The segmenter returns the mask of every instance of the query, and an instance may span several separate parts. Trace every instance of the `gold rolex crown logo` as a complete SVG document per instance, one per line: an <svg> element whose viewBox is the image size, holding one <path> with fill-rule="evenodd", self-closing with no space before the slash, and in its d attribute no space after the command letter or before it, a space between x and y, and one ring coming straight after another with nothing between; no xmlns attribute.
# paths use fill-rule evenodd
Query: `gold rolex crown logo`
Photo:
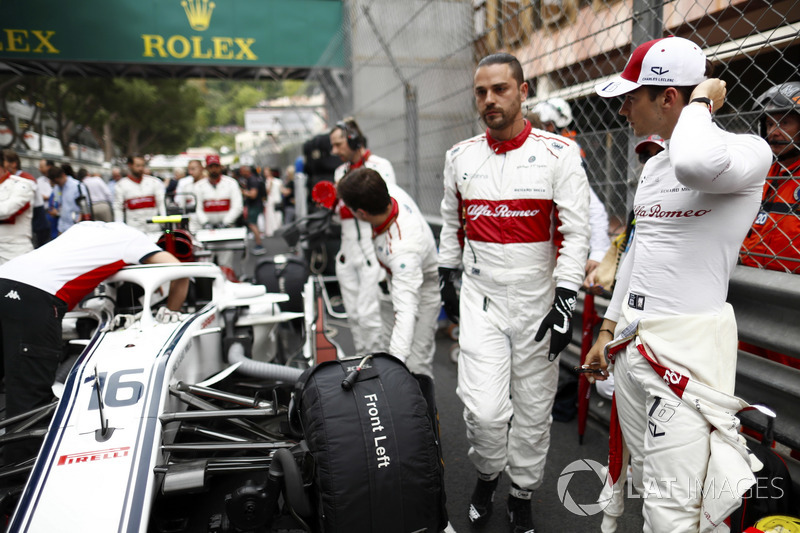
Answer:
<svg viewBox="0 0 800 533"><path fill-rule="evenodd" d="M186 13L189 22L192 29L199 31L203 31L208 29L212 13L215 7L215 3L208 0L182 0L181 3Z"/></svg>

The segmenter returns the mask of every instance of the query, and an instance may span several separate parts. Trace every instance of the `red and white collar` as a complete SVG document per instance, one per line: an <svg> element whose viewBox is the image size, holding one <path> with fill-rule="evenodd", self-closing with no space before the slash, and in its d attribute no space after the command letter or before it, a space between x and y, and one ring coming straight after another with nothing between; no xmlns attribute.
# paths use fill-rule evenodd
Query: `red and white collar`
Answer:
<svg viewBox="0 0 800 533"><path fill-rule="evenodd" d="M391 198L392 206L390 213L388 217L383 223L378 226L373 227L373 238L385 232L393 222L397 219L399 212L399 207L397 201L393 198Z"/></svg>
<svg viewBox="0 0 800 533"><path fill-rule="evenodd" d="M488 127L486 133L487 142L494 153L499 155L521 147L527 139L532 129L530 122L525 119L525 125L522 131L518 135L511 139L503 141L497 140L491 137Z"/></svg>
<svg viewBox="0 0 800 533"><path fill-rule="evenodd" d="M364 165L371 155L371 154L370 150L366 150L363 156L360 160L355 163L350 163L348 170L356 169L361 167L364 166Z"/></svg>

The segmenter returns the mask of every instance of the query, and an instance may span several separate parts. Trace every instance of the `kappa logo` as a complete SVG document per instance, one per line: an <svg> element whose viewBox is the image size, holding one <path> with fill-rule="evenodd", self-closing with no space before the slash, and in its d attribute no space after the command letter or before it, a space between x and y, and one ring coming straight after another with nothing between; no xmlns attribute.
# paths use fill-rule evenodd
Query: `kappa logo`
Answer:
<svg viewBox="0 0 800 533"><path fill-rule="evenodd" d="M10 299L21 300L21 298L18 293L18 292L12 289L5 296L5 297Z"/></svg>
<svg viewBox="0 0 800 533"><path fill-rule="evenodd" d="M658 76L662 76L669 72L669 70L662 67L658 67L654 66L655 67L651 67L651 72L652 72Z"/></svg>

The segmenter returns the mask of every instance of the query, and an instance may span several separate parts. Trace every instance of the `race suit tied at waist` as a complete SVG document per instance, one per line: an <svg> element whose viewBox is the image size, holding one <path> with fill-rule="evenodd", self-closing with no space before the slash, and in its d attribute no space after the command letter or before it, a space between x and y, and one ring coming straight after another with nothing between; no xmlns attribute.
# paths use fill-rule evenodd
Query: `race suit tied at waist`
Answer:
<svg viewBox="0 0 800 533"><path fill-rule="evenodd" d="M698 356L719 359L725 353L716 353L720 335L729 336L728 328L735 325L731 309L727 306L719 315L697 316L679 316L633 319L605 349L609 359L627 348L632 348L631 341L635 342L635 350L627 351L628 357L642 356L657 375L688 408L702 416L710 426L710 456L702 494L715 494L714 498L702 498L700 532L714 531L731 512L741 504L741 496L756 482L752 472L757 472L764 466L747 450L746 442L739 432L740 422L735 414L744 410L756 409L769 415L769 411L760 406L752 406L740 398L706 384L679 366L673 366L668 362L674 360L696 360ZM685 353L684 337L695 344L693 352ZM713 378L700 363L697 373ZM714 491L714 487L730 487L729 491ZM647 338L652 338L659 349L654 350ZM720 352L730 352L727 341ZM724 386L727 380L718 377L719 382ZM682 322L683 328L677 327L677 322ZM735 351L735 332L732 343Z"/></svg>

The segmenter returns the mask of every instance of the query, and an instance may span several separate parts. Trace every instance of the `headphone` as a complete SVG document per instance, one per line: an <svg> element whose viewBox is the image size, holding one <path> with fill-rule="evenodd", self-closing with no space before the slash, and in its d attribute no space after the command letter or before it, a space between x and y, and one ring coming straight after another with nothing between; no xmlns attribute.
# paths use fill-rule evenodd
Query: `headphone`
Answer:
<svg viewBox="0 0 800 533"><path fill-rule="evenodd" d="M338 121L334 127L341 129L345 135L348 146L351 150L355 151L364 146L364 140L362 136L358 131L351 127L344 121Z"/></svg>

